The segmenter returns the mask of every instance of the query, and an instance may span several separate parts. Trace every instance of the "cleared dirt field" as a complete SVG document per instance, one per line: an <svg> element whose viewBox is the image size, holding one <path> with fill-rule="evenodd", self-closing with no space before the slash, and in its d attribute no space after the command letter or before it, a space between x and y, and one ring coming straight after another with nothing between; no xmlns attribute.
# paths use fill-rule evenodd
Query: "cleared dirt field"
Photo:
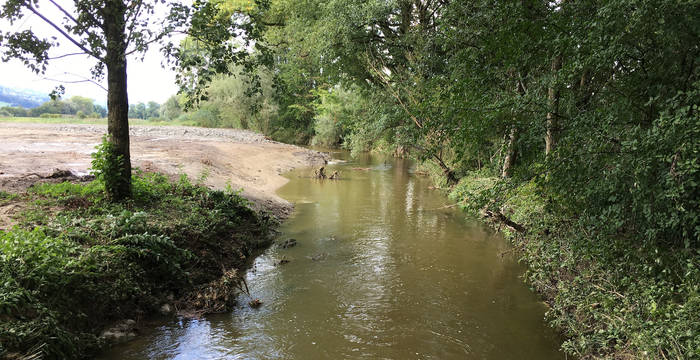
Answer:
<svg viewBox="0 0 700 360"><path fill-rule="evenodd" d="M244 188L243 195L262 207L281 217L287 216L292 206L274 192L288 181L280 174L295 168L323 164L328 158L327 154L269 140L260 134L244 130L165 126L131 126L131 156L133 165L145 171L159 171L176 177L184 173L195 181L202 178L205 185L215 188L225 188L228 184L235 189ZM55 169L66 170L78 175L88 173L91 160L90 154L106 132L106 125L71 125L49 124L5 123L0 121L0 191L17 192L24 190L38 179L54 173Z"/></svg>

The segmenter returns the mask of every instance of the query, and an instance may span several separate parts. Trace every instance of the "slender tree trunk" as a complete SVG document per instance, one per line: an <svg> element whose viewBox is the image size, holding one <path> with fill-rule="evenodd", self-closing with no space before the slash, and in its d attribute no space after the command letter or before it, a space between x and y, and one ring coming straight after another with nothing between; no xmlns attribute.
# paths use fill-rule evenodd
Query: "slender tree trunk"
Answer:
<svg viewBox="0 0 700 360"><path fill-rule="evenodd" d="M591 95L589 88L589 84L591 75L591 71L588 69L584 69L579 81L575 84L576 92L578 96L576 103L577 110L580 112L586 111L588 107L589 102Z"/></svg>
<svg viewBox="0 0 700 360"><path fill-rule="evenodd" d="M131 196L131 171L128 114L127 75L126 70L127 63L125 54L126 50L125 19L126 7L121 0L110 0L105 3L104 14L104 30L107 44L105 61L107 69L108 87L108 127L109 141L114 145L114 155L121 157L122 162L116 174L104 174L113 181L107 181L107 191L111 198L118 201Z"/></svg>
<svg viewBox="0 0 700 360"><path fill-rule="evenodd" d="M517 116L514 116L512 125L509 133L506 139L507 143L507 147L503 165L501 177L505 178L509 178L512 174L512 169L515 163L517 156L516 145L518 137L517 120ZM516 82L516 93L521 96L525 95L525 89L523 84L519 78Z"/></svg>
<svg viewBox="0 0 700 360"><path fill-rule="evenodd" d="M559 132L559 117L558 113L559 111L560 91L556 83L558 73L561 68L562 62L561 56L555 56L552 62L551 70L553 79L551 84L548 90L549 110L546 117L545 155L549 155L554 149L558 140Z"/></svg>
<svg viewBox="0 0 700 360"><path fill-rule="evenodd" d="M508 141L507 146L506 153L503 165L502 174L502 178L509 178L512 174L512 169L515 162L516 157L516 153L515 146L517 141L518 133L517 129L514 124L511 128L510 133L507 140Z"/></svg>

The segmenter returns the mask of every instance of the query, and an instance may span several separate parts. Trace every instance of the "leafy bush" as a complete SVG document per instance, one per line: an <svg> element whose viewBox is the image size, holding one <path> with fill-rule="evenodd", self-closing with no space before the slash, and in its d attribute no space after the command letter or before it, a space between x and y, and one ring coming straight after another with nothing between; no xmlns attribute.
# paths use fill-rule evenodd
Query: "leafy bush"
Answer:
<svg viewBox="0 0 700 360"><path fill-rule="evenodd" d="M102 183L106 189L115 189L119 187L120 181L119 176L124 165L124 160L122 155L117 154L113 143L111 143L105 134L101 143L96 148L96 152L92 153L91 172L96 178L96 180ZM108 191L108 193L115 193L112 191Z"/></svg>

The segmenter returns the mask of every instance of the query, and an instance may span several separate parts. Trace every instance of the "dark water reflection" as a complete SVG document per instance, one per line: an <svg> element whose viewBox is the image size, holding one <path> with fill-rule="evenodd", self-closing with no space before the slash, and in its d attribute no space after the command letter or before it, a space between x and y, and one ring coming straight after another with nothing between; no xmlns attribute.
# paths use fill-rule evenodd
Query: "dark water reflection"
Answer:
<svg viewBox="0 0 700 360"><path fill-rule="evenodd" d="M328 167L341 172L342 180L320 182L309 178L309 169L290 173L291 181L279 191L280 195L296 204L296 213L282 227L282 239L296 238L300 245L289 249L271 249L257 259L247 278L253 294L265 303L262 307L253 310L247 306L248 298L242 295L239 307L233 313L210 316L205 319L172 321L149 330L135 341L114 348L103 359L486 359L561 359L558 337L543 322L544 308L519 278L524 270L512 257L498 255L508 247L504 241L478 223L467 221L459 210L445 207L447 199L429 187L429 179L411 174L409 161L366 157ZM290 260L288 264L274 265L284 258ZM369 171L351 169L355 167L371 167Z"/></svg>

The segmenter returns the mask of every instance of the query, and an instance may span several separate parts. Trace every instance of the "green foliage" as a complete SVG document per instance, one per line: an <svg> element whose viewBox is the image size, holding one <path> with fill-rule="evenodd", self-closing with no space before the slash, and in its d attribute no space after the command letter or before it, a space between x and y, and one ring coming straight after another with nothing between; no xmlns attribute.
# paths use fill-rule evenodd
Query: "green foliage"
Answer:
<svg viewBox="0 0 700 360"><path fill-rule="evenodd" d="M233 74L216 76L207 87L207 98L200 100L198 108L189 111L179 116L179 120L193 123L199 126L210 127L248 129L271 135L278 129L277 114L277 105L273 95L272 74L264 69L258 69L255 73L251 74L238 67L231 65ZM167 104L170 112L179 114L180 110L176 97L171 97Z"/></svg>
<svg viewBox="0 0 700 360"><path fill-rule="evenodd" d="M116 188L121 184L121 170L124 165L124 160L123 156L117 153L113 144L108 139L106 135L102 141L102 143L96 146L96 152L92 153L91 172L95 176L97 180L103 184L108 194L112 194Z"/></svg>
<svg viewBox="0 0 700 360"><path fill-rule="evenodd" d="M327 91L322 90L318 92L319 103L315 105L314 132L315 134L312 140L312 145L319 145L327 147L338 147L343 144L345 138L349 132L350 125L360 121L363 117L367 116L366 106L368 105L363 99L360 88L352 88L348 90L338 86Z"/></svg>
<svg viewBox="0 0 700 360"><path fill-rule="evenodd" d="M548 200L542 188L534 181L515 186L503 183L483 171L468 173L449 195L470 213L477 214L483 207L501 212L511 220L527 228L527 234L520 234L504 227L504 232L518 248L522 249L522 259L528 264L527 281L542 294L551 306L547 315L553 326L564 330L568 339L563 345L564 350L584 358L593 357L634 356L642 358L693 358L700 346L699 325L695 319L700 298L700 254L697 250L651 247L643 242L634 244L621 233L615 238L597 238L597 228L605 228L606 224L589 225L584 221L569 218L571 209L564 209ZM503 224L493 223L500 228Z"/></svg>
<svg viewBox="0 0 700 360"><path fill-rule="evenodd" d="M207 100L207 85L219 75L235 75L242 68L252 79L254 91L258 91L260 81L255 72L257 66L268 62L269 56L265 42L261 41L263 26L259 22L270 1L255 1L255 6L237 6L230 2L226 3L219 1L200 1L192 3L192 9L187 9L188 21L188 38L182 40L179 47L171 46L164 48L164 53L173 56L176 60L176 67L179 71L176 77L176 82L180 87L180 92L185 98L185 108L194 108L202 101Z"/></svg>
<svg viewBox="0 0 700 360"><path fill-rule="evenodd" d="M129 110L128 114L129 118L147 119L147 112L146 105L142 102L138 102L140 103L133 104L133 103L129 105Z"/></svg>
<svg viewBox="0 0 700 360"><path fill-rule="evenodd" d="M182 113L180 102L177 96L171 96L160 108L160 117L165 119L169 121L178 118Z"/></svg>
<svg viewBox="0 0 700 360"><path fill-rule="evenodd" d="M601 2L385 1L277 1L272 1L267 21L285 25L267 29L266 38L274 46L280 122L300 133L307 132L313 120L315 144L342 145L356 152L379 148L408 154L425 163L430 173L466 177L453 189L452 196L473 212L486 208L498 212L529 229L525 240L511 234L531 265L530 282L552 302L552 321L570 336L564 348L582 358L623 356L687 358L698 353L697 328L688 315L697 308L697 272L700 237L699 130L700 68L695 60L699 55L698 2L605 0ZM360 116L344 116L355 101L335 97L336 84L358 87L364 113ZM545 153L545 137L554 145Z"/></svg>
<svg viewBox="0 0 700 360"><path fill-rule="evenodd" d="M0 201L5 200L10 200L14 199L18 197L18 195L0 190Z"/></svg>
<svg viewBox="0 0 700 360"><path fill-rule="evenodd" d="M106 201L102 183L78 184L42 184L33 188L24 200L29 209L24 216L35 211L43 212L45 216L19 219L22 226L0 233L0 341L3 351L52 359L69 359L90 357L101 345L97 336L106 325L115 320L133 317L145 311L154 311L168 294L183 296L195 286L218 279L223 268L242 266L240 256L265 243L268 221L249 208L247 201L235 193L211 190L192 184L185 175L177 182L171 182L164 175L138 173L133 179L134 197L127 202L117 204Z"/></svg>

